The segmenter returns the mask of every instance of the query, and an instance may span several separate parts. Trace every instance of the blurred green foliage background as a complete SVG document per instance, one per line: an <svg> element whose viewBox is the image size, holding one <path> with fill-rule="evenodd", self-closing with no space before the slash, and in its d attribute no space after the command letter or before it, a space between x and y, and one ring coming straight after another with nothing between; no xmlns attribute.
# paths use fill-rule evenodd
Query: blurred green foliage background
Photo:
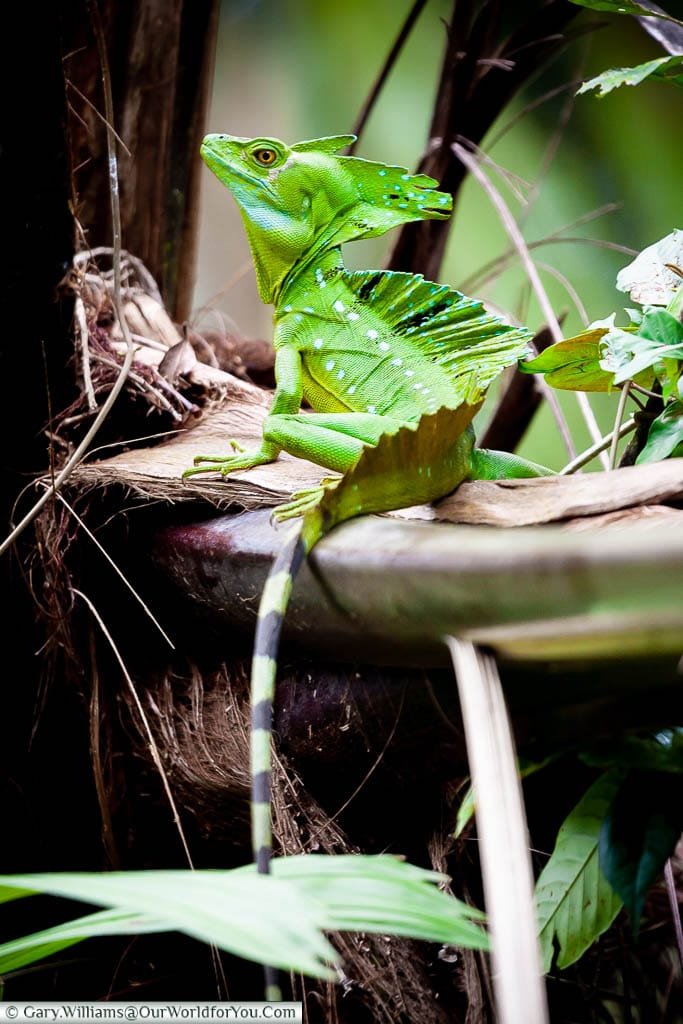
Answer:
<svg viewBox="0 0 683 1024"><path fill-rule="evenodd" d="M516 217L521 215L526 242L538 241L608 203L619 208L563 232L565 238L595 239L639 250L681 225L681 122L683 93L673 86L655 82L619 89L603 99L566 90L514 121L529 103L560 85L593 75L609 67L637 64L664 54L632 18L581 11L571 27L578 38L515 99L484 142L484 149L506 172L491 174ZM339 0L335 4L313 0L227 0L222 4L209 130L247 136L273 135L289 142L350 131L413 0ZM426 144L451 7L450 0L431 0L423 11L387 83L361 141L357 155L414 168ZM242 224L227 190L205 169L196 309L222 293L215 303L246 336L271 337L271 311L259 301ZM470 278L509 247L505 233L481 186L469 179L460 197L441 280L483 298L536 329L544 322L516 257L505 272L469 287ZM560 241L533 249L544 283L567 336L579 331L585 321L604 317L630 301L614 288L615 273L632 258L624 253L582 241ZM558 468L567 460L551 416L544 407L526 437L519 453ZM353 267L382 266L395 238L387 237L346 247L345 259ZM560 393L579 451L590 443L572 395ZM611 430L617 396L590 396L604 432Z"/></svg>

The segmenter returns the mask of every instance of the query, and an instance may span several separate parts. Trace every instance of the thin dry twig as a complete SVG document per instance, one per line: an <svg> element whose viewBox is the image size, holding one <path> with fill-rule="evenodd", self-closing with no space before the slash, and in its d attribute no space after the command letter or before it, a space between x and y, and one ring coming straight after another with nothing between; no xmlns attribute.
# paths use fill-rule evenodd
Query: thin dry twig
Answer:
<svg viewBox="0 0 683 1024"><path fill-rule="evenodd" d="M589 462L597 455L607 450L613 442L614 432L610 432L593 445L580 454L559 471L559 475L570 475ZM619 438L623 437L634 430L637 425L635 418L631 418L622 424L617 433Z"/></svg>
<svg viewBox="0 0 683 1024"><path fill-rule="evenodd" d="M349 156L354 153L360 137L390 73L419 15L426 4L427 0L415 0L401 29L386 59L385 63L360 112L354 125L353 132L356 136L356 141L348 149Z"/></svg>
<svg viewBox="0 0 683 1024"><path fill-rule="evenodd" d="M154 615L149 607L135 589L91 530L61 493L57 493L57 497L71 515L98 549L107 561L145 613L149 618L172 650L175 650L175 646Z"/></svg>
<svg viewBox="0 0 683 1024"><path fill-rule="evenodd" d="M164 768L160 752L135 686L119 650L104 621L90 598L77 588L73 588L73 593L82 599L91 612L106 639L109 644L122 672L141 720L147 739L151 756L156 767L169 805L182 847L190 869L194 870L194 865L175 800L172 793L168 777Z"/></svg>
<svg viewBox="0 0 683 1024"><path fill-rule="evenodd" d="M131 367L135 351L122 310L121 293L121 225L115 133L113 127L113 101L106 46L98 9L94 0L90 0L88 7L91 16L97 42L104 92L113 233L114 292L113 302L127 348L126 354L118 377L90 428L60 472L25 516L0 545L1 556L33 521L40 511L57 492L78 465L112 408L124 385Z"/></svg>
<svg viewBox="0 0 683 1024"><path fill-rule="evenodd" d="M81 295L77 294L74 300L74 315L78 329L81 354L81 366L84 389L87 399L88 410L92 412L98 407L93 387L90 367L89 336L84 304Z"/></svg>
<svg viewBox="0 0 683 1024"><path fill-rule="evenodd" d="M637 251L621 245L597 239L593 239L577 236L564 236L563 232L581 225L620 208L620 204L611 202L586 213L570 223L562 226L543 238L525 243L529 252L544 245L572 242L583 243L616 250L622 252L626 255L635 255ZM476 290L507 268L511 261L519 256L518 250L512 244L509 249L493 259L473 273L470 277L461 282L461 287L468 293Z"/></svg>
<svg viewBox="0 0 683 1024"><path fill-rule="evenodd" d="M227 294L230 290L253 270L253 262L250 258L242 264L234 273L220 290L212 295L198 310L194 312L191 318L191 323L196 324L200 321L205 312L213 308L217 302Z"/></svg>
<svg viewBox="0 0 683 1024"><path fill-rule="evenodd" d="M681 916L671 858L668 858L665 865L664 873L668 897L672 915L680 964L683 969L683 925L681 921Z"/></svg>
<svg viewBox="0 0 683 1024"><path fill-rule="evenodd" d="M565 129L571 118L577 99L577 91L572 91L565 99L560 111L556 126L545 149L539 170L530 192L528 206L521 216L519 222L521 228L540 194L541 186L547 175L558 151L563 137ZM578 71L582 73L584 62L585 51L580 58Z"/></svg>
<svg viewBox="0 0 683 1024"><path fill-rule="evenodd" d="M114 273L113 265L115 252L113 247L103 245L91 248L88 247L80 224L78 224L84 248L73 256L73 265L78 268L91 262L97 267L97 274L86 274L85 279L96 283L105 282L113 277ZM128 276L130 266L135 273L140 284L149 296L155 300L162 307L163 301L156 280L140 258L121 248L119 252L121 272L123 277L124 268ZM97 256L108 255L112 260L112 268L109 272L101 270L97 264Z"/></svg>
<svg viewBox="0 0 683 1024"><path fill-rule="evenodd" d="M537 261L536 265L558 281L563 287L569 296L584 327L588 327L589 319L587 311L578 293L568 278L554 266L541 261Z"/></svg>
<svg viewBox="0 0 683 1024"><path fill-rule="evenodd" d="M515 220L499 192L490 181L479 165L478 161L460 143L453 143L453 151L485 191L499 214L501 221L511 240L517 249L538 302L555 341L562 341L562 333L556 316L529 252L522 234ZM598 442L601 438L601 432L586 396L578 391L576 399L591 436ZM566 423L563 416L558 420L557 411L553 410L566 444L567 440ZM603 463L608 469L608 460L604 459Z"/></svg>
<svg viewBox="0 0 683 1024"><path fill-rule="evenodd" d="M487 148L490 150L522 119L535 110L561 93L569 90L578 88L582 84L582 79L577 79L565 83L550 90L530 102L507 121L493 137L487 141Z"/></svg>
<svg viewBox="0 0 683 1024"><path fill-rule="evenodd" d="M533 183L523 178L496 161L483 149L463 136L456 136L456 141L468 147L478 158L481 164L491 168L505 184L522 207L526 208L529 201L528 194L532 193Z"/></svg>
<svg viewBox="0 0 683 1024"><path fill-rule="evenodd" d="M65 81L66 86L75 92L86 104L100 121L107 127L108 123L106 119L86 95L82 93L74 83L67 77ZM114 136L128 157L132 157L132 154L119 134L114 131ZM75 115L77 113L73 111ZM79 117L81 121L83 120Z"/></svg>

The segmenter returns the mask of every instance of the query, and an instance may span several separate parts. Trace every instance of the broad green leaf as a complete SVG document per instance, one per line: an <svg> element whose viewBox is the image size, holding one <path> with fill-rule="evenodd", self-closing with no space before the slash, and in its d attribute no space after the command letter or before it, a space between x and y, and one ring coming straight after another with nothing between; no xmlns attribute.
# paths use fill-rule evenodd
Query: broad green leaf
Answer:
<svg viewBox="0 0 683 1024"><path fill-rule="evenodd" d="M654 341L664 346L674 347L683 345L683 324L664 309L651 307L646 310L638 332L638 336Z"/></svg>
<svg viewBox="0 0 683 1024"><path fill-rule="evenodd" d="M482 912L437 889L437 883L448 881L445 876L419 868L392 857L307 855L300 857L278 858L272 862L275 877L300 882L306 894L324 906L329 929L344 931L358 931L395 934L452 945L483 949L488 948L488 937L479 925L472 923L485 919Z"/></svg>
<svg viewBox="0 0 683 1024"><path fill-rule="evenodd" d="M549 971L552 961L555 941L559 944L558 967L563 968L575 962L610 925L621 907L621 901L600 871L598 849L600 828L620 783L621 775L615 771L604 775L594 783L568 816L560 828L554 850L537 881L536 890L541 950L545 972Z"/></svg>
<svg viewBox="0 0 683 1024"><path fill-rule="evenodd" d="M662 412L651 424L646 443L636 459L636 464L641 464L663 460L675 453L678 446L683 443L683 401L677 400L669 403Z"/></svg>
<svg viewBox="0 0 683 1024"><path fill-rule="evenodd" d="M675 55L658 58L636 66L623 68L615 68L607 70L583 83L576 94L580 94L597 89L599 97L603 97L613 90L623 85L636 86L649 77L653 77L679 85L683 85L683 56Z"/></svg>
<svg viewBox="0 0 683 1024"><path fill-rule="evenodd" d="M334 976L327 966L338 958L322 931L349 930L395 934L433 942L484 949L488 948L488 936L477 923L484 915L436 888L445 877L387 856L308 856L275 859L271 876L258 876L252 865L230 871L176 871L0 876L0 903L40 892L115 907L110 911L88 915L55 928L25 936L0 946L0 972L23 966L84 939L102 935L176 930L246 958L323 978Z"/></svg>
<svg viewBox="0 0 683 1024"><path fill-rule="evenodd" d="M581 759L586 764L597 767L612 767L635 768L645 771L656 771L683 774L683 728L664 729L646 736L625 735L609 741L604 741L579 754Z"/></svg>
<svg viewBox="0 0 683 1024"><path fill-rule="evenodd" d="M647 893L662 871L666 860L671 856L683 829L683 781L677 774L653 773L630 773L623 781L602 826L599 847L601 868L613 888L620 896L629 914L634 934L638 932L641 914Z"/></svg>
<svg viewBox="0 0 683 1024"><path fill-rule="evenodd" d="M595 11L661 18L679 24L683 24L675 18L663 11L655 11L633 0L572 0L576 5L588 8Z"/></svg>
<svg viewBox="0 0 683 1024"><path fill-rule="evenodd" d="M631 379L642 383L641 374L650 370L661 381L665 398L673 389L679 377L678 361L683 360L683 326L666 310L650 307L645 312L637 333L614 328L603 337L603 357L600 364L604 370L614 373L614 383L619 384Z"/></svg>
<svg viewBox="0 0 683 1024"><path fill-rule="evenodd" d="M27 891L47 893L98 905L110 906L152 918L164 930L176 930L240 956L286 969L298 970L319 977L332 977L326 962L334 962L336 954L321 932L327 925L323 909L312 899L305 897L300 886L271 876L246 876L236 871L143 871L139 872L82 873L0 876L0 901L27 895Z"/></svg>
<svg viewBox="0 0 683 1024"><path fill-rule="evenodd" d="M535 358L519 365L520 371L528 373L544 373L547 383L558 389L603 392L611 390L613 386L613 374L604 370L600 365L602 340L609 331L609 327L605 323L596 325L576 336L551 345Z"/></svg>
<svg viewBox="0 0 683 1024"><path fill-rule="evenodd" d="M103 911L70 921L42 931L10 941L0 945L0 975L6 975L26 965L54 954L85 939L119 934L128 935L167 930L168 926L149 917L116 909Z"/></svg>

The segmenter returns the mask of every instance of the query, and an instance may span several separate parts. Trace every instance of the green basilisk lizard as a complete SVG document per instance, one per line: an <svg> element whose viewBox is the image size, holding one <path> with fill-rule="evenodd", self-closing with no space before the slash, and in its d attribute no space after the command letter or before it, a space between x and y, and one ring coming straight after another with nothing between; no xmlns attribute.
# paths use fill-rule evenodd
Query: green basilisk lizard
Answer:
<svg viewBox="0 0 683 1024"><path fill-rule="evenodd" d="M509 326L485 311L481 303L415 274L383 271L350 272L341 261L342 243L378 235L409 221L447 218L452 206L451 196L435 189L437 182L423 174L336 153L355 139L352 135L323 138L288 146L274 138L247 139L217 133L204 138L201 157L236 199L246 229L262 301L273 304L276 390L259 449L246 452L233 440L231 455L198 457L185 475L216 471L223 474L273 461L282 449L343 475L342 482L328 478L274 511L277 520L303 515L302 529L286 542L273 565L260 602L252 668L252 843L258 872L268 873L272 845L270 813L271 729L279 633L296 571L315 543L338 522L363 513L389 510L433 500L453 491L463 480L546 475L549 471L512 455L476 449L470 422L488 385L500 372L527 353L528 331ZM382 467L382 448L394 444L394 464ZM366 459L376 456L371 472L355 473ZM304 398L314 412L299 411Z"/></svg>

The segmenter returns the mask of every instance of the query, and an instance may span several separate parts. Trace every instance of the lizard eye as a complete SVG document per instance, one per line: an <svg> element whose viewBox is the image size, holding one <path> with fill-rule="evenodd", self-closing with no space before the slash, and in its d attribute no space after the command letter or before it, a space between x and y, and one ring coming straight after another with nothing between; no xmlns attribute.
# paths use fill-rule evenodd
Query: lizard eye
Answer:
<svg viewBox="0 0 683 1024"><path fill-rule="evenodd" d="M267 167L272 165L278 160L278 154L274 149L263 147L254 151L252 155L256 162L262 166Z"/></svg>

